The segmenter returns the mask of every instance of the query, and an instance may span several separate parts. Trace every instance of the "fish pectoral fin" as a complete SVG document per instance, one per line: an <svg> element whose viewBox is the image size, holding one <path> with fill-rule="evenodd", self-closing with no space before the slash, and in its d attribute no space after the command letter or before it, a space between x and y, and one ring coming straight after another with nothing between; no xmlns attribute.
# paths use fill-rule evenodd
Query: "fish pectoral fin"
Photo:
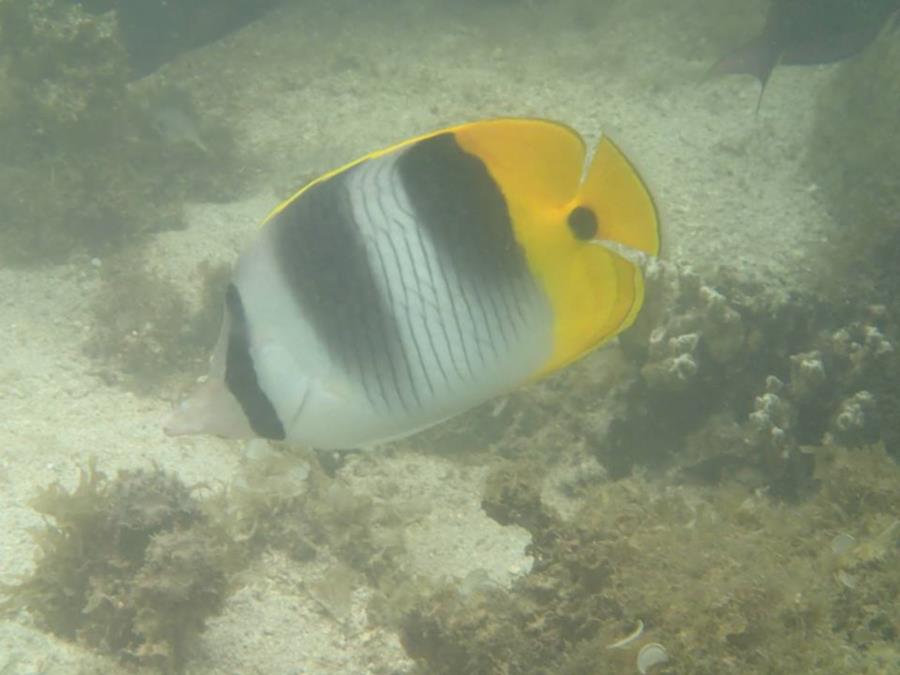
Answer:
<svg viewBox="0 0 900 675"><path fill-rule="evenodd" d="M298 427L299 421L309 397L311 387L308 378L299 384L298 389L299 397L296 401L296 407L292 414L289 414L289 421L285 429L294 429Z"/></svg>

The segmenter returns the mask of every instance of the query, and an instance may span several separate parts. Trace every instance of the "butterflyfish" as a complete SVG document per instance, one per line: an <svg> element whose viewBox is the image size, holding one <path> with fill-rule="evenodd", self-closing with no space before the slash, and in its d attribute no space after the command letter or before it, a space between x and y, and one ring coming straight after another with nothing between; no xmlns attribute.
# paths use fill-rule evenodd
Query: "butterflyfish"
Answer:
<svg viewBox="0 0 900 675"><path fill-rule="evenodd" d="M420 136L364 156L313 181L271 211L258 234L239 258L225 294L225 315L207 379L174 411L165 428L169 434L208 433L226 437L265 437L322 449L365 447L411 434L574 362L630 325L641 307L644 291L641 271L624 249L656 255L661 247L657 216L649 191L631 164L613 142L603 135L585 173L586 147L577 132L562 124L540 119L505 118L463 124Z"/></svg>

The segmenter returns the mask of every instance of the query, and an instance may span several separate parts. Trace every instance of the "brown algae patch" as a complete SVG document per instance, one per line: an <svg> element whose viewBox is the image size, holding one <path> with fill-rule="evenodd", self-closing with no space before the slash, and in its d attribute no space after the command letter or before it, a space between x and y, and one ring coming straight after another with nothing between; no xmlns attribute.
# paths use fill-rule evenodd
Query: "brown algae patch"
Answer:
<svg viewBox="0 0 900 675"><path fill-rule="evenodd" d="M219 612L229 591L229 574L242 557L207 516L198 500L175 476L160 469L121 471L112 480L92 465L82 471L78 485L70 492L57 483L43 489L33 501L33 507L47 518L47 526L34 534L39 553L33 573L20 583L0 588L7 598L2 606L6 613L26 609L41 629L84 646L117 656L123 661L152 667L165 672L180 672L207 618Z"/></svg>
<svg viewBox="0 0 900 675"><path fill-rule="evenodd" d="M37 552L34 570L18 583L0 587L0 608L7 616L27 611L38 628L89 649L165 673L182 673L196 656L207 620L223 611L231 594L245 581L245 569L269 550L281 551L303 568L308 598L339 623L346 617L352 592L365 584L378 591L379 607L372 607L372 616L385 614L388 595L393 607L408 606L401 598L411 587L403 562L402 517L376 505L367 496L354 494L342 481L328 477L314 460L277 451L264 444L252 449L233 484L203 496L160 468L120 472L111 479L92 465L82 470L77 487L69 491L57 483L41 490L31 505L47 519L46 527L34 533ZM312 568L327 568L327 573L309 573Z"/></svg>
<svg viewBox="0 0 900 675"><path fill-rule="evenodd" d="M656 662L647 672L735 673L764 672L875 673L900 662L896 643L900 622L895 612L900 576L897 558L900 527L893 525L900 505L900 470L881 447L852 450L825 447L813 449L819 491L805 503L792 506L729 481L709 490L661 485L636 476L599 486L586 495L581 512L564 522L540 500L540 473L505 464L495 471L485 491L484 509L499 522L520 524L533 534L534 569L507 593L492 588L466 598L450 585L420 600L407 616L401 631L405 648L428 672L557 673L633 672L639 651L654 643L664 644L668 662ZM853 527L869 545L847 552L839 567L857 581L851 589L835 578L835 555L830 545L836 533ZM645 627L639 638L614 651L606 649L634 627L634 616L642 616Z"/></svg>

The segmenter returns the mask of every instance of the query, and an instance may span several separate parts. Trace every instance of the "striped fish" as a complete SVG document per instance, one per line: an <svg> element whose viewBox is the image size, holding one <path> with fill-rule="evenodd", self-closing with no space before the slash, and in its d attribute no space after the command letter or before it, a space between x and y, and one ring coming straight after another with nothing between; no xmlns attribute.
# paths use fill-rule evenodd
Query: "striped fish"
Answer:
<svg viewBox="0 0 900 675"><path fill-rule="evenodd" d="M174 412L165 429L170 434L195 433L279 439L323 449L360 447L411 434L572 362L630 325L642 304L643 287L640 269L603 241L657 255L659 248L658 222L650 196L633 168L611 141L604 136L584 177L585 147L577 132L563 125L545 120L512 118L481 121L444 129L371 153L308 184L269 214L261 231L239 259L225 297L225 317L207 380Z"/></svg>

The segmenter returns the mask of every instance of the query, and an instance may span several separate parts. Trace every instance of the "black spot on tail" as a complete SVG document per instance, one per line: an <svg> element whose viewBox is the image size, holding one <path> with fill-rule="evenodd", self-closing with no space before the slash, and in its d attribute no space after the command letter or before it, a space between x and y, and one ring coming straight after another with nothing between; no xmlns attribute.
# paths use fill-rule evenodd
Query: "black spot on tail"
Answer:
<svg viewBox="0 0 900 675"><path fill-rule="evenodd" d="M592 210L584 206L578 206L570 212L567 222L574 236L578 239L584 241L592 239L596 236L598 229L598 224L596 216Z"/></svg>

